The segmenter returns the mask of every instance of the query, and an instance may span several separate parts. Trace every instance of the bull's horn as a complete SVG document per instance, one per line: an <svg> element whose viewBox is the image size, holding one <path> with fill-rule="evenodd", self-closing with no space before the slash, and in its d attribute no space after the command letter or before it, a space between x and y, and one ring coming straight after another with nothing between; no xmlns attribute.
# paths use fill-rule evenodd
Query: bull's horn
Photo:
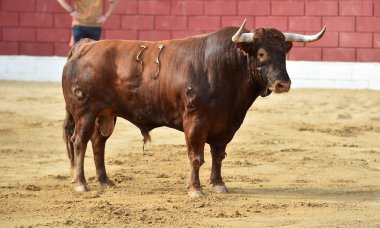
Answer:
<svg viewBox="0 0 380 228"><path fill-rule="evenodd" d="M324 27L319 33L312 35L305 35L290 33L284 33L285 39L285 41L294 42L311 42L319 40L324 34L326 30L326 26L324 26Z"/></svg>
<svg viewBox="0 0 380 228"><path fill-rule="evenodd" d="M254 33L243 33L244 27L245 29L246 22L247 20L245 19L239 29L236 33L232 38L232 40L234 43L249 42L253 42Z"/></svg>

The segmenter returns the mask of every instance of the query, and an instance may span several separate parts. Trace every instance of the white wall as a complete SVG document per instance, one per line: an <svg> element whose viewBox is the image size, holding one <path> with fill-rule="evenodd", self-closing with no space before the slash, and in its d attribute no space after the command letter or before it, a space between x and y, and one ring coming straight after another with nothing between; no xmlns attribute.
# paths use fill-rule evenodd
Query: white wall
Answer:
<svg viewBox="0 0 380 228"><path fill-rule="evenodd" d="M0 56L0 80L12 80L35 81L61 81L62 70L64 65L66 61L66 57L46 57L24 56Z"/></svg>
<svg viewBox="0 0 380 228"><path fill-rule="evenodd" d="M315 62L293 61L287 61L287 67L288 73L292 81L292 88L333 88L356 89L373 89L380 90L380 63L364 63L330 62ZM59 82L61 78L62 69L66 61L66 57L45 57L23 56L0 56L0 80L14 80L37 81L54 81Z"/></svg>
<svg viewBox="0 0 380 228"><path fill-rule="evenodd" d="M287 61L287 67L288 73L292 81L292 88L331 88L354 89L373 89L380 90L380 63L364 63L342 62L315 62L293 61Z"/></svg>

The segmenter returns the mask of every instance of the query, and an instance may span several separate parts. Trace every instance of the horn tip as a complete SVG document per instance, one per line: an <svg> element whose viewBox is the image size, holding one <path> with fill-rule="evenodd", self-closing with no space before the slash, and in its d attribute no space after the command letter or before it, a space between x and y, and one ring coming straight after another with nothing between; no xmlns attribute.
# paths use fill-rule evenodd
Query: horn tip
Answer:
<svg viewBox="0 0 380 228"><path fill-rule="evenodd" d="M246 18L245 18L242 24L242 27L245 27L247 20Z"/></svg>
<svg viewBox="0 0 380 228"><path fill-rule="evenodd" d="M247 20L246 18L245 18L242 24L234 36L232 37L232 41L236 43L240 41L239 40L242 34L242 32L245 27Z"/></svg>
<svg viewBox="0 0 380 228"><path fill-rule="evenodd" d="M319 32L320 36L324 35L325 32L327 28L327 26L324 26L320 32L320 34Z"/></svg>

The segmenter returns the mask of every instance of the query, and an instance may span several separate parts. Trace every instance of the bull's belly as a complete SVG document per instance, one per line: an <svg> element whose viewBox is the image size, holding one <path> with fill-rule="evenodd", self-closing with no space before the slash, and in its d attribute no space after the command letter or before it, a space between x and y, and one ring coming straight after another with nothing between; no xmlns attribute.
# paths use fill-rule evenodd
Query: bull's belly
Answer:
<svg viewBox="0 0 380 228"><path fill-rule="evenodd" d="M120 111L116 113L116 116L125 119L133 124L143 131L150 131L155 128L162 127L167 127L175 129L183 132L183 117L178 114L164 113L157 111L151 111L135 109L131 111L130 110L121 112Z"/></svg>
<svg viewBox="0 0 380 228"><path fill-rule="evenodd" d="M114 112L116 116L123 118L135 125L143 132L148 132L155 128L162 127L169 127L184 132L184 122L186 122L186 118L205 118L201 125L198 129L207 131L207 143L216 143L221 144L230 142L242 123L241 116L232 118L232 117L221 112L220 115L210 115L210 109L204 109L199 106L193 110L186 109L184 104L178 103L168 103L164 106L150 103L145 100L144 101L135 99L133 104L123 101L118 107Z"/></svg>

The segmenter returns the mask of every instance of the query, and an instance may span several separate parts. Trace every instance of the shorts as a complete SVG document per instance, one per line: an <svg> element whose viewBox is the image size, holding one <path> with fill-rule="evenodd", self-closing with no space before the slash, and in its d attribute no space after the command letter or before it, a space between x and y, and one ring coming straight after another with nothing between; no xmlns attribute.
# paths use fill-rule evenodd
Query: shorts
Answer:
<svg viewBox="0 0 380 228"><path fill-rule="evenodd" d="M78 42L79 42L80 39L84 38L88 38L96 40L98 40L100 39L102 30L101 27L91 27L75 25L75 26L72 27L72 32L74 39L74 44Z"/></svg>

